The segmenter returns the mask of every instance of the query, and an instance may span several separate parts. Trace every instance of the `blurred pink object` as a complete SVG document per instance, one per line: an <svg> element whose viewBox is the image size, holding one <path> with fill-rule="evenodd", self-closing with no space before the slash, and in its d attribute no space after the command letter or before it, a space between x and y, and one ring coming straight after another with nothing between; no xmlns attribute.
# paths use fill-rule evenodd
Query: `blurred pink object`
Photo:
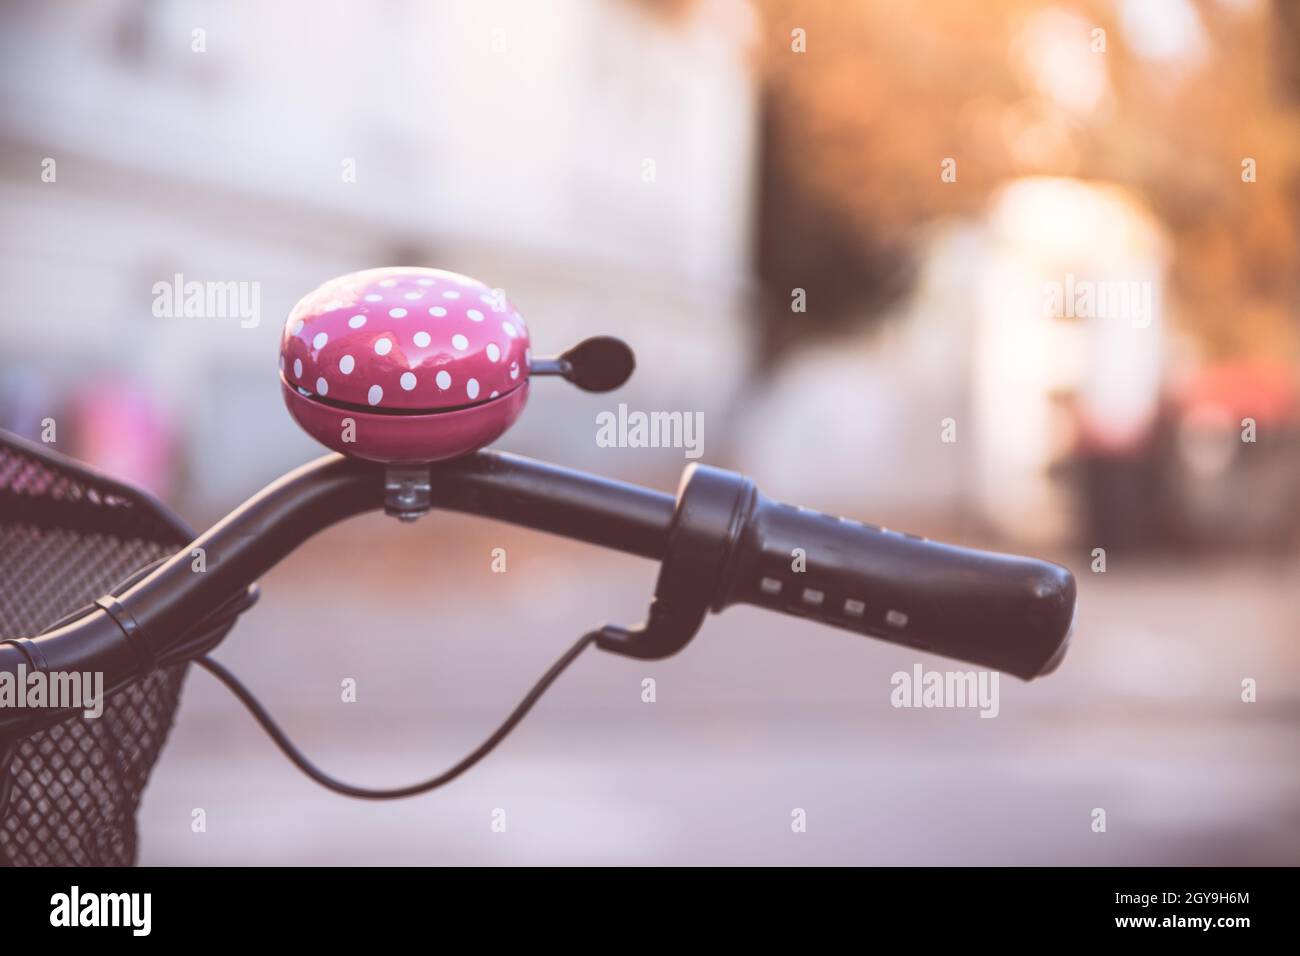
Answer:
<svg viewBox="0 0 1300 956"><path fill-rule="evenodd" d="M1295 371L1290 365L1279 361L1257 360L1213 365L1193 376L1177 396L1186 417L1193 422L1217 423L1218 419L1226 419L1228 428L1237 428L1240 416L1248 416L1261 423L1293 424L1300 419L1300 389Z"/></svg>
<svg viewBox="0 0 1300 956"><path fill-rule="evenodd" d="M172 490L174 482L174 432L169 420L150 392L126 380L101 379L77 392L70 404L69 432L73 439L72 454L116 478L140 486L165 499Z"/></svg>

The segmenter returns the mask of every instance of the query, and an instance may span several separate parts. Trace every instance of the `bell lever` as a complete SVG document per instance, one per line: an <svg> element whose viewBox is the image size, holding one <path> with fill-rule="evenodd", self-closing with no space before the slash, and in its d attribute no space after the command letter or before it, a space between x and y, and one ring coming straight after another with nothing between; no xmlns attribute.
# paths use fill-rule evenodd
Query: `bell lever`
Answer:
<svg viewBox="0 0 1300 956"><path fill-rule="evenodd" d="M539 357L532 360L529 374L534 377L539 376L559 376L567 378L572 374L572 365L560 356Z"/></svg>
<svg viewBox="0 0 1300 956"><path fill-rule="evenodd" d="M558 356L537 358L532 361L530 375L535 376L560 376L584 390L592 392L606 392L618 388L628 380L635 368L635 358L631 348L620 339L610 336L598 336L584 340Z"/></svg>

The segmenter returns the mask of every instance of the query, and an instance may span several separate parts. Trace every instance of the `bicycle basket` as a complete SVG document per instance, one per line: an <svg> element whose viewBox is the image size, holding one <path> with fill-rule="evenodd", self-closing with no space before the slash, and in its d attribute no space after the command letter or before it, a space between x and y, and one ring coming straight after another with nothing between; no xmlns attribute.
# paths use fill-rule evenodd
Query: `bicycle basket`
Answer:
<svg viewBox="0 0 1300 956"><path fill-rule="evenodd" d="M136 812L142 792L172 724L187 665L183 662L160 668L109 696L100 717L89 720L79 714L17 740L6 766L0 746L0 865L132 865L137 853ZM0 430L0 639L35 636L65 615L91 603L140 568L170 554L192 539L191 531L153 498L20 438Z"/></svg>

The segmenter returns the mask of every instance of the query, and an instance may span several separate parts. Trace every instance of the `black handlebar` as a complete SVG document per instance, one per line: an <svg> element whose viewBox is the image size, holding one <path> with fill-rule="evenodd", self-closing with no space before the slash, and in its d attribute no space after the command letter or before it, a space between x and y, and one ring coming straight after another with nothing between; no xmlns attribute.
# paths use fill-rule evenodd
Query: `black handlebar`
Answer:
<svg viewBox="0 0 1300 956"><path fill-rule="evenodd" d="M633 628L605 626L597 643L601 648L651 660L673 654L690 640L708 612L741 602L808 618L916 648L992 667L1028 680L1052 671L1062 658L1072 628L1076 585L1068 569L1042 561L957 547L776 502L761 494L748 478L708 466L692 465L687 469L679 489L656 593L647 621Z"/></svg>
<svg viewBox="0 0 1300 956"><path fill-rule="evenodd" d="M1066 568L1038 560L953 546L772 501L759 494L744 524L731 579L719 604L743 602L806 617L894 642L1001 670L1028 680L1052 671L1063 656L1075 611L1075 581Z"/></svg>
<svg viewBox="0 0 1300 956"><path fill-rule="evenodd" d="M692 637L706 613L739 602L755 604L1006 671L1028 680L1051 670L1063 654L1073 614L1075 587L1069 571L1050 563L953 547L784 505L760 495L751 481L727 471L695 465L689 467L675 496L499 452L481 450L465 457L420 468L431 506L494 518L664 562L649 620L638 628L604 627L596 643L607 650L649 659L674 653ZM312 535L347 517L385 507L385 466L332 454L301 467L263 490L148 575L65 625L32 639L0 644L0 672L23 665L51 670L104 672L106 686L115 687L147 671L251 586L256 579ZM204 549L203 570L194 559L198 548Z"/></svg>

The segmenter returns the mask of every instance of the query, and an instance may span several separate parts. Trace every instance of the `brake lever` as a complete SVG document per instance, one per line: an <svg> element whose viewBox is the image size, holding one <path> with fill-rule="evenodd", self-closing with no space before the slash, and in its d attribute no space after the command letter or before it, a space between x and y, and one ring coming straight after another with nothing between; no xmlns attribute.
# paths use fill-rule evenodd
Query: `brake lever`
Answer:
<svg viewBox="0 0 1300 956"><path fill-rule="evenodd" d="M695 636L709 610L715 609L716 595L723 593L723 579L744 522L757 493L754 482L741 475L693 462L683 473L669 529L666 548L647 620L630 628L608 623L597 631L596 645L604 650L639 659L652 660L665 658L678 652Z"/></svg>

